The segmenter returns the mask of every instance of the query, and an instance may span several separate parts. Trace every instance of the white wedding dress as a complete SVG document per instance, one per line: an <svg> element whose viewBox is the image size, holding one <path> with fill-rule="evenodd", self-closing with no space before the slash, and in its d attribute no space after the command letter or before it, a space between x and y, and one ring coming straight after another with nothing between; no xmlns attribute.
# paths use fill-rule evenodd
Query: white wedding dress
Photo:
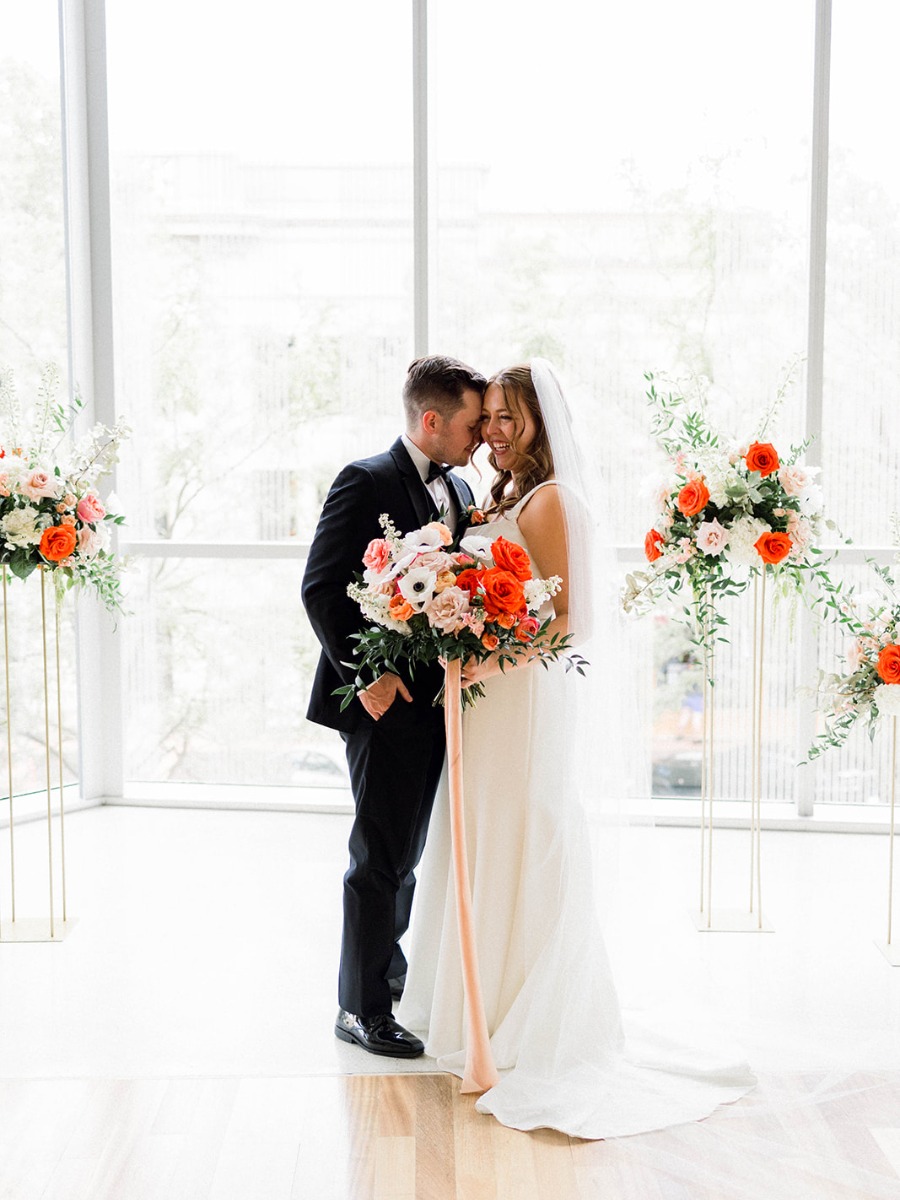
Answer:
<svg viewBox="0 0 900 1200"><path fill-rule="evenodd" d="M745 1063L714 1062L662 1039L626 1039L611 971L595 912L590 840L567 748L565 689L578 688L581 679L558 663L545 670L539 664L488 679L484 697L463 717L463 759L467 848L480 974L493 1056L502 1080L477 1100L477 1109L523 1131L547 1126L577 1137L597 1139L658 1129L707 1116L717 1105L742 1097L756 1082ZM421 1036L440 1068L463 1076L466 1026L451 860L447 773L439 786L418 882L406 987L396 1018ZM516 520L532 492L489 527L489 533L525 545Z"/></svg>

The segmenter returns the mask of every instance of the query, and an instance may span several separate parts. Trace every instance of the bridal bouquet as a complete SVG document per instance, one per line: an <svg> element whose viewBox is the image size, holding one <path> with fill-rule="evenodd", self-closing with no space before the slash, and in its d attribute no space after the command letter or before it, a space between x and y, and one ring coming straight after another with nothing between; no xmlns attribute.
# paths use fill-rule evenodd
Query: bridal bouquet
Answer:
<svg viewBox="0 0 900 1200"><path fill-rule="evenodd" d="M569 647L569 635L545 637L549 620L541 622L536 613L559 590L561 578L535 579L527 551L507 539L471 534L463 538L458 549L453 551L450 528L437 520L402 536L385 513L378 518L385 537L371 540L363 556L364 572L348 588L348 595L357 603L370 626L357 635L358 670L397 672L397 663L405 659L412 675L415 665L457 658L482 660L499 651L501 668L514 663L517 656L532 648L546 666ZM366 683L358 676L354 684L335 690L343 696L342 710ZM463 690L463 708L484 694L481 684ZM569 655L566 665L581 672L586 663L578 655Z"/></svg>
<svg viewBox="0 0 900 1200"><path fill-rule="evenodd" d="M128 432L123 422L110 429L98 424L87 438L73 445L69 436L72 422L83 404L77 397L71 410L57 399L58 377L54 366L48 366L42 374L34 417L30 423L24 422L12 373L7 371L0 381L0 563L23 580L39 567L52 573L58 587L91 586L109 609L121 608L119 562L109 551L111 524L121 524L125 518L110 513L98 490L98 482L116 463L119 444Z"/></svg>
<svg viewBox="0 0 900 1200"><path fill-rule="evenodd" d="M627 578L622 600L625 612L646 613L666 594L677 598L686 582L692 594L691 616L701 644L709 644L724 619L714 606L718 597L743 593L754 573L772 571L785 591L802 592L813 577L823 589L814 600L840 612L838 592L824 569L829 561L817 544L824 524L833 529L833 523L824 520L822 491L815 478L820 468L804 466L801 458L808 442L784 452L764 438L782 400L790 378L783 385L752 439L742 444L724 439L708 422L706 383L701 381L693 404L679 391L660 394L650 373L647 401L653 409L652 432L667 457L669 468L657 491L658 512L643 544L650 571L634 571Z"/></svg>
<svg viewBox="0 0 900 1200"><path fill-rule="evenodd" d="M846 668L843 672L820 673L818 692L826 729L814 741L808 752L807 761L812 761L827 749L841 746L858 720L866 720L870 739L874 739L881 717L900 717L900 595L897 578L892 570L869 561L884 586L880 596L872 602L851 594L844 598L843 608L850 635L845 656ZM895 541L900 540L900 525L894 517Z"/></svg>

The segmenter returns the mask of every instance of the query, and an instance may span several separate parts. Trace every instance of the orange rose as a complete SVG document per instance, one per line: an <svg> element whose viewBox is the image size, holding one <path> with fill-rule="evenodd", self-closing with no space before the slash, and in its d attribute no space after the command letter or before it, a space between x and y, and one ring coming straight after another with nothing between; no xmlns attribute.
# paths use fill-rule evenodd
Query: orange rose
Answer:
<svg viewBox="0 0 900 1200"><path fill-rule="evenodd" d="M488 633L484 633L481 639L481 642L485 649L492 651L496 650L499 645L499 639L496 635Z"/></svg>
<svg viewBox="0 0 900 1200"><path fill-rule="evenodd" d="M876 666L876 670L881 679L888 684L900 684L900 644L889 644L880 651Z"/></svg>
<svg viewBox="0 0 900 1200"><path fill-rule="evenodd" d="M793 543L789 535L782 532L770 532L762 534L754 544L755 549L765 563L770 564L776 564L780 562L790 553Z"/></svg>
<svg viewBox="0 0 900 1200"><path fill-rule="evenodd" d="M474 596L481 585L485 570L484 568L465 568L456 578L456 585L469 593L470 597Z"/></svg>
<svg viewBox="0 0 900 1200"><path fill-rule="evenodd" d="M709 501L710 496L708 488L702 478L698 478L687 483L679 492L676 503L682 514L689 517L695 515L703 510Z"/></svg>
<svg viewBox="0 0 900 1200"><path fill-rule="evenodd" d="M512 629L515 624L517 619L516 616L511 613L501 613L496 619L497 624L506 629Z"/></svg>
<svg viewBox="0 0 900 1200"><path fill-rule="evenodd" d="M46 561L57 563L71 555L77 545L77 535L75 529L70 525L61 525L57 526L49 526L42 535L39 546L39 551Z"/></svg>
<svg viewBox="0 0 900 1200"><path fill-rule="evenodd" d="M414 610L411 604L398 592L391 598L389 606L391 618L398 621L405 621L414 615Z"/></svg>
<svg viewBox="0 0 900 1200"><path fill-rule="evenodd" d="M484 605L486 614L490 617L496 617L502 613L519 614L525 607L525 598L521 581L508 571L496 567L485 570L481 584L484 591Z"/></svg>
<svg viewBox="0 0 900 1200"><path fill-rule="evenodd" d="M496 567L508 571L521 581L532 579L531 563L528 554L523 547L500 536L491 546L491 551Z"/></svg>
<svg viewBox="0 0 900 1200"><path fill-rule="evenodd" d="M780 465L778 454L772 444L756 442L750 445L745 456L745 461L749 471L756 472L765 477L778 470Z"/></svg>
<svg viewBox="0 0 900 1200"><path fill-rule="evenodd" d="M665 540L662 534L655 529L651 529L647 534L644 541L645 556L649 562L654 562L662 556L662 552L661 547Z"/></svg>

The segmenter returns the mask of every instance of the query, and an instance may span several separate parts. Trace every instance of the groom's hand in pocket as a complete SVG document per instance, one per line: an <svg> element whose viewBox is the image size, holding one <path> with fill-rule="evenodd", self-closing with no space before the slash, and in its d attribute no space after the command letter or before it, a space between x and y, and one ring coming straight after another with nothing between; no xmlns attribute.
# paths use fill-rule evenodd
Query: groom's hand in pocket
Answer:
<svg viewBox="0 0 900 1200"><path fill-rule="evenodd" d="M412 702L412 696L403 681L399 676L387 672L362 692L358 693L358 698L369 715L377 722L400 696L404 702Z"/></svg>

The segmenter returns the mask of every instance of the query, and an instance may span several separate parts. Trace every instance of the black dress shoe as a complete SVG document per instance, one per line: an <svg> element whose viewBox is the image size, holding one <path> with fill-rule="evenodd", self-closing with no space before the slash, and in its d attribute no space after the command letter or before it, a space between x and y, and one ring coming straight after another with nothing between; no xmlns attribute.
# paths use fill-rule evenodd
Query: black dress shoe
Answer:
<svg viewBox="0 0 900 1200"><path fill-rule="evenodd" d="M339 1008L334 1030L336 1036L343 1041L357 1044L370 1053L397 1058L412 1058L424 1054L424 1043L401 1026L389 1014L381 1014L371 1017L360 1017Z"/></svg>
<svg viewBox="0 0 900 1200"><path fill-rule="evenodd" d="M389 978L388 981L391 997L397 1001L402 997L405 985L406 976Z"/></svg>

